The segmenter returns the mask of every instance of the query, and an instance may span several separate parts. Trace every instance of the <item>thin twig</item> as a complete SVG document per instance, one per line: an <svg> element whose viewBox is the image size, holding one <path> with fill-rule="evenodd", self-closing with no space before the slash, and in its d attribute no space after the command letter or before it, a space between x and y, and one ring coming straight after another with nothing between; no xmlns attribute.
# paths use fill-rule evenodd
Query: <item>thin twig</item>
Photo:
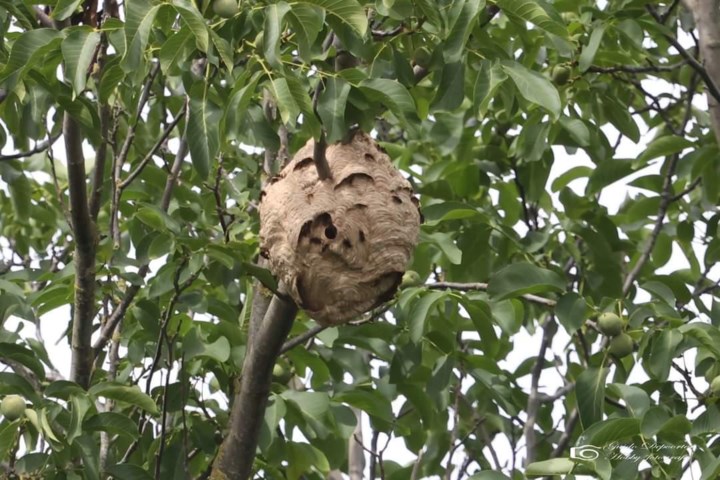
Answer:
<svg viewBox="0 0 720 480"><path fill-rule="evenodd" d="M565 426L565 430L562 434L550 457L554 458L562 454L567 447L572 437L574 429L579 419L579 412L577 408L575 408L570 415L567 421Z"/></svg>
<svg viewBox="0 0 720 480"><path fill-rule="evenodd" d="M545 356L547 351L551 346L553 338L557 330L557 325L551 316L543 327L543 334L539 351L536 362L533 368L531 378L531 390L528 398L526 410L527 418L524 427L524 433L526 448L526 465L534 461L536 444L535 431L536 418L541 402L539 395L539 383L542 372L545 366Z"/></svg>
<svg viewBox="0 0 720 480"><path fill-rule="evenodd" d="M33 148L27 151L14 153L15 154L0 155L0 162L14 160L23 158L31 156L49 149L58 139L61 135L59 132L57 135L51 136L46 140L38 144Z"/></svg>
<svg viewBox="0 0 720 480"><path fill-rule="evenodd" d="M651 73L668 72L673 71L687 64L687 60L669 65L654 65L645 66L623 65L618 65L607 67L593 65L588 68L587 72L596 73L620 73L618 72L635 74L642 73Z"/></svg>
<svg viewBox="0 0 720 480"><path fill-rule="evenodd" d="M313 338L319 333L329 327L321 325L317 325L304 332L292 338L284 343L280 351L281 354L285 353L299 345L303 344L308 340Z"/></svg>
<svg viewBox="0 0 720 480"><path fill-rule="evenodd" d="M184 104L183 108L165 129L161 135L142 160L138 164L136 168L130 173L126 179L119 182L117 187L121 190L124 190L140 174L153 157L166 141L174 129L185 115L186 113L187 104Z"/></svg>
<svg viewBox="0 0 720 480"><path fill-rule="evenodd" d="M669 35L663 35L668 41L688 63L700 76L707 87L708 91L717 102L720 102L720 90L703 65L693 56L673 37ZM660 23L664 23L663 19L658 13L653 5L647 4L645 9Z"/></svg>
<svg viewBox="0 0 720 480"><path fill-rule="evenodd" d="M425 288L438 290L445 289L464 291L487 291L489 284L480 282L474 283L441 282L440 282L424 285ZM555 300L531 294L524 294L520 296L527 301L548 307L553 308L558 304Z"/></svg>

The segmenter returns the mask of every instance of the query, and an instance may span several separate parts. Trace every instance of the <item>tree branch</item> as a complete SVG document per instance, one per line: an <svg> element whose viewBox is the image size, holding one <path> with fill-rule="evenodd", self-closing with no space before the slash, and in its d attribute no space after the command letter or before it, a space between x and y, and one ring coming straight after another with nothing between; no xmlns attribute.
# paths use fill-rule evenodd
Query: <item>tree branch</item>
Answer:
<svg viewBox="0 0 720 480"><path fill-rule="evenodd" d="M292 302L284 299L285 288L282 284L279 289L281 296L274 295L261 324L248 347L243 365L239 389L233 401L228 434L224 439L214 463L210 478L218 480L231 479L243 480L250 479L259 435L270 390L272 369L285 339L291 329L298 307Z"/></svg>
<svg viewBox="0 0 720 480"><path fill-rule="evenodd" d="M14 160L24 158L44 151L49 149L61 135L58 134L54 136L51 136L46 140L38 144L30 150L7 155L0 155L0 162Z"/></svg>
<svg viewBox="0 0 720 480"><path fill-rule="evenodd" d="M290 350L312 338L327 328L327 326L317 325L308 330L292 338L284 343L280 351L281 354L285 353Z"/></svg>
<svg viewBox="0 0 720 480"><path fill-rule="evenodd" d="M536 445L535 428L538 410L541 404L541 400L539 396L539 383L541 375L545 365L545 356L552 343L552 339L557 331L557 325L551 316L543 328L543 335L537 359L532 371L531 380L531 390L528 398L526 411L527 415L527 419L524 426L524 433L526 448L526 456L525 465L532 463L535 459L535 449Z"/></svg>
<svg viewBox="0 0 720 480"><path fill-rule="evenodd" d="M96 358L110 339L116 327L124 317L127 311L141 287L140 285L132 285L127 288L124 296L119 305L115 308L102 328L99 336L93 345L94 355ZM170 171L162 197L160 208L167 213L173 190L177 182L183 162L184 158L187 153L187 124L186 129L181 139L175 159ZM149 271L149 264L144 264L139 269L138 274L141 278L145 277Z"/></svg>
<svg viewBox="0 0 720 480"><path fill-rule="evenodd" d="M82 147L82 137L76 121L66 112L63 119L63 133L67 155L68 178L72 228L75 241L75 285L72 334L71 380L87 389L90 383L93 361L91 342L92 325L95 314L95 261L96 235L94 223L90 215L87 194L85 163Z"/></svg>
<svg viewBox="0 0 720 480"><path fill-rule="evenodd" d="M184 104L183 108L165 129L161 135L142 160L138 164L136 168L129 174L127 178L119 182L118 187L122 190L126 188L138 176L168 138L174 129L185 115L187 104Z"/></svg>
<svg viewBox="0 0 720 480"><path fill-rule="evenodd" d="M716 103L720 101L720 90L712 77L720 78L720 76L710 75L706 68L701 64L673 37L669 35L663 35L667 40L699 75L703 80L708 91L708 95L712 97ZM699 29L701 21L707 33L713 30L720 36L720 13L718 10L718 0L698 0L698 9L693 12ZM646 9L659 23L663 23L663 19L658 13L654 6L647 4ZM714 28L708 24L712 22L716 22ZM705 19L699 17L699 15L707 15ZM720 48L720 45L715 45L712 49ZM720 69L720 63L715 67ZM700 48L704 51L708 47Z"/></svg>
<svg viewBox="0 0 720 480"><path fill-rule="evenodd" d="M462 291L487 291L488 285L487 283L467 283L445 282L436 282L436 283L424 285L424 287L431 289L448 289ZM557 303L555 300L531 294L524 294L520 296L527 301L551 308L555 307Z"/></svg>
<svg viewBox="0 0 720 480"><path fill-rule="evenodd" d="M596 73L631 73L635 74L642 73L656 73L673 71L687 64L687 61L683 61L669 65L651 65L645 66L623 65L619 65L607 67L597 66L593 65L588 68L587 72Z"/></svg>
<svg viewBox="0 0 720 480"><path fill-rule="evenodd" d="M707 76L703 78L708 88L707 97L709 110L716 141L720 144L720 94L716 85L712 80L720 82L720 0L685 0L686 5L693 14L699 35L699 49L704 65L702 72ZM706 77L711 80L709 85Z"/></svg>

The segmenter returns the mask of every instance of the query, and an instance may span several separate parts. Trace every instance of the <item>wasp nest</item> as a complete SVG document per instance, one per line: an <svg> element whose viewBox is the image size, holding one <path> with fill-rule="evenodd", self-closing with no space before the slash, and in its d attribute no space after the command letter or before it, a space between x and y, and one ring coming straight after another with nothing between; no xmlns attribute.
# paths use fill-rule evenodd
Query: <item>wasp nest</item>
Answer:
<svg viewBox="0 0 720 480"><path fill-rule="evenodd" d="M349 143L340 143L328 146L326 156L332 177L320 181L313 159L314 141L310 140L278 175L271 180L261 195L260 212L261 253L268 258L271 271L284 282L296 303L322 325L341 324L391 299L397 289L417 241L421 216L410 184L393 166L389 158L367 134L357 133Z"/></svg>

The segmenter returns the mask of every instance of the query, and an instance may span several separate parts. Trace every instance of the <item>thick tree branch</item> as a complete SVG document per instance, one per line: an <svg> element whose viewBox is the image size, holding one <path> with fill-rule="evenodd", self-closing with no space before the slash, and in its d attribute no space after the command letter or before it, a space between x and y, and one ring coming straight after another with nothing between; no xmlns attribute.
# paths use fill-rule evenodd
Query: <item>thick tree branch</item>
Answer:
<svg viewBox="0 0 720 480"><path fill-rule="evenodd" d="M68 177L71 217L73 234L75 241L75 283L72 340L71 380L85 388L89 387L93 361L91 342L92 325L95 314L95 261L96 235L94 223L91 218L88 202L85 163L82 147L82 135L76 121L66 112L63 121L63 133L67 155Z"/></svg>
<svg viewBox="0 0 720 480"><path fill-rule="evenodd" d="M298 307L292 302L275 295L272 299L262 322L249 345L243 365L239 389L235 396L232 406L229 432L224 439L214 463L210 478L217 480L235 479L244 480L251 477L258 439L270 390L272 369L285 339L291 329ZM286 291L282 284L279 290L282 295Z"/></svg>
<svg viewBox="0 0 720 480"><path fill-rule="evenodd" d="M720 81L720 0L685 0L686 6L693 14L699 35L699 46L704 65L703 72L707 77L702 77L708 88L707 98L713 129L717 142L720 143L720 93L717 86Z"/></svg>
<svg viewBox="0 0 720 480"><path fill-rule="evenodd" d="M96 221L99 213L105 174L105 169L108 151L110 124L111 113L110 109L107 105L103 105L100 109L100 128L102 139L99 147L97 151L91 187L91 193L89 205L91 218Z"/></svg>
<svg viewBox="0 0 720 480"><path fill-rule="evenodd" d="M43 9L35 5L34 9L39 25L45 28L55 28L55 25L53 19L43 11Z"/></svg>
<svg viewBox="0 0 720 480"><path fill-rule="evenodd" d="M362 411L357 408L353 408L357 423L354 431L349 440L348 451L348 475L350 480L363 480L363 473L365 465L365 458L363 444Z"/></svg>

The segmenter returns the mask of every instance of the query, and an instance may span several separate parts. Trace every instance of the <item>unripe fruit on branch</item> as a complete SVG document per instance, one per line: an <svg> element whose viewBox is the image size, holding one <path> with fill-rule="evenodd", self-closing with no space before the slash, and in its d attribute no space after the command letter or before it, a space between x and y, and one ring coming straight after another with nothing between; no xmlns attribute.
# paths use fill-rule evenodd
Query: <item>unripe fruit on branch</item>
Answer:
<svg viewBox="0 0 720 480"><path fill-rule="evenodd" d="M720 396L720 375L719 375L714 378L710 384L710 391L712 395L716 396Z"/></svg>
<svg viewBox="0 0 720 480"><path fill-rule="evenodd" d="M614 337L622 333L624 326L624 321L617 315L611 312L604 312L599 315L597 323L600 330L603 334L610 337Z"/></svg>
<svg viewBox="0 0 720 480"><path fill-rule="evenodd" d="M628 334L622 333L611 340L609 347L609 353L618 358L622 358L632 353L634 348L634 343L632 338Z"/></svg>
<svg viewBox="0 0 720 480"><path fill-rule="evenodd" d="M408 270L403 275L401 283L400 288L407 288L421 285L423 282L420 276L417 272L412 270Z"/></svg>
<svg viewBox="0 0 720 480"><path fill-rule="evenodd" d="M570 79L571 74L571 70L568 66L564 65L555 65L552 69L551 74L553 82L558 85L563 85L567 84Z"/></svg>
<svg viewBox="0 0 720 480"><path fill-rule="evenodd" d="M223 18L230 18L234 16L238 11L238 4L236 0L214 0L213 5L213 11L219 16Z"/></svg>
<svg viewBox="0 0 720 480"><path fill-rule="evenodd" d="M26 407L26 403L24 398L18 395L7 395L0 404L0 413L6 418L11 421L13 421L19 418L24 414Z"/></svg>

